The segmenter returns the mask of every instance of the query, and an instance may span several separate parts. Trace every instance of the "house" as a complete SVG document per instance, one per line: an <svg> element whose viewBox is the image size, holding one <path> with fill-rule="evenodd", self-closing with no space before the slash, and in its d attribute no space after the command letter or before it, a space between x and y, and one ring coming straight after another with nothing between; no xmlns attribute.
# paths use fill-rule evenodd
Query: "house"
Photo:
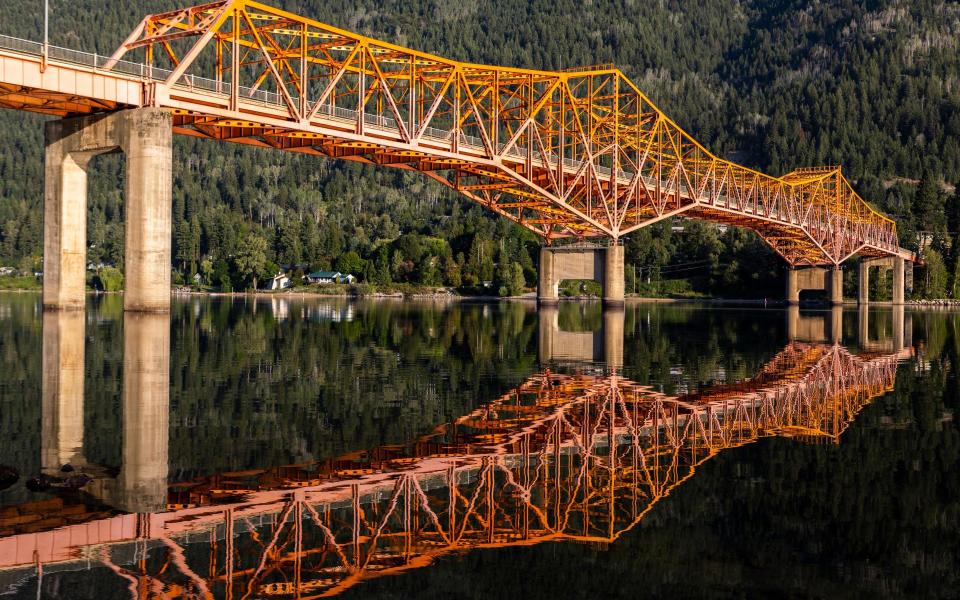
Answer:
<svg viewBox="0 0 960 600"><path fill-rule="evenodd" d="M309 283L325 285L327 284L338 283L342 273L335 271L317 271L305 276Z"/></svg>
<svg viewBox="0 0 960 600"><path fill-rule="evenodd" d="M338 271L316 271L305 276L310 284L318 284L323 285L336 283L351 284L355 283L356 277L351 274L345 274Z"/></svg>
<svg viewBox="0 0 960 600"><path fill-rule="evenodd" d="M292 284L288 276L284 272L280 272L272 278L268 283L268 289L272 291L285 289L290 287Z"/></svg>

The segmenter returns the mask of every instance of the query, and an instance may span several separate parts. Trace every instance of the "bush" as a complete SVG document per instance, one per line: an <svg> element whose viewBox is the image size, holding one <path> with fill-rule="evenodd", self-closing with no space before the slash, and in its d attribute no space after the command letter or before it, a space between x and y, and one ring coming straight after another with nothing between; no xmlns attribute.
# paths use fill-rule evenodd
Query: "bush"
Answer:
<svg viewBox="0 0 960 600"><path fill-rule="evenodd" d="M116 292L123 290L123 273L118 269L114 267L105 267L97 270L96 284L99 289L105 292Z"/></svg>

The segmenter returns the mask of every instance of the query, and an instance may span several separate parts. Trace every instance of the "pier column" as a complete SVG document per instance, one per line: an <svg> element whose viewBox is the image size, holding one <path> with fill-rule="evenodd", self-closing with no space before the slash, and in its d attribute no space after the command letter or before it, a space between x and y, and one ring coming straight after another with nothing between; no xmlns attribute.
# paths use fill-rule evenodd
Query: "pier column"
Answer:
<svg viewBox="0 0 960 600"><path fill-rule="evenodd" d="M542 247L540 253L538 280L538 301L542 304L555 304L558 300L558 288L560 281L555 274L555 253L548 247Z"/></svg>
<svg viewBox="0 0 960 600"><path fill-rule="evenodd" d="M603 289L603 300L604 304L615 307L624 305L625 297L624 252L624 247L618 243L614 243L606 248L604 258Z"/></svg>
<svg viewBox="0 0 960 600"><path fill-rule="evenodd" d="M123 408L123 461L119 481L117 502L125 511L142 513L163 510L166 502L168 467L169 429L169 369L170 321L167 315L142 312L127 312L124 316L124 364L122 402Z"/></svg>
<svg viewBox="0 0 960 600"><path fill-rule="evenodd" d="M44 206L43 307L53 309L83 309L85 302L87 177L86 168L91 156L78 153L72 155L67 148L68 144L60 137L60 121L47 122L45 129L45 173Z"/></svg>
<svg viewBox="0 0 960 600"><path fill-rule="evenodd" d="M867 305L869 302L869 275L870 265L869 261L862 258L858 264L858 304L863 305Z"/></svg>
<svg viewBox="0 0 960 600"><path fill-rule="evenodd" d="M126 310L168 311L170 304L172 178L172 116L165 109L143 108L47 122L45 132L44 267L43 302L48 309L83 308L86 253L86 225L87 163L96 155L120 151L127 157L125 196L125 285L124 306Z"/></svg>
<svg viewBox="0 0 960 600"><path fill-rule="evenodd" d="M830 284L829 284L831 299L831 304L836 305L843 305L843 280L842 271L839 265L835 265L831 268L830 275Z"/></svg>
<svg viewBox="0 0 960 600"><path fill-rule="evenodd" d="M905 300L905 262L903 258L899 257L893 257L893 279L892 302L895 305L903 305Z"/></svg>
<svg viewBox="0 0 960 600"><path fill-rule="evenodd" d="M130 111L124 124L126 143L124 150L127 160L125 252L125 287L124 310L155 311L169 311L171 294L172 152L172 121L168 112L149 109Z"/></svg>
<svg viewBox="0 0 960 600"><path fill-rule="evenodd" d="M797 271L793 266L789 267L787 272L786 297L788 304L799 304L799 295L800 291Z"/></svg>

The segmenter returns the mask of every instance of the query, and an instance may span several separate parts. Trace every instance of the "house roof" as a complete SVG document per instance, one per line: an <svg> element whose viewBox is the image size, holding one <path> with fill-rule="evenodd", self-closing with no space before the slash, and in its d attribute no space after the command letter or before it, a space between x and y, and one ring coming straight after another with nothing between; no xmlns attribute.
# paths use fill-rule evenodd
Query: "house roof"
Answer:
<svg viewBox="0 0 960 600"><path fill-rule="evenodd" d="M309 274L308 277L312 278L323 279L331 279L342 276L341 272L334 271L318 271Z"/></svg>

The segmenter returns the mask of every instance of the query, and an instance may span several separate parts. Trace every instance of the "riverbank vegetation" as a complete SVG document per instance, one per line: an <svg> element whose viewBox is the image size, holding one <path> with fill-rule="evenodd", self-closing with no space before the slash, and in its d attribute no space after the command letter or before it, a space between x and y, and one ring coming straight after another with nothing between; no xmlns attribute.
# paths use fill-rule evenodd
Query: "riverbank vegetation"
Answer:
<svg viewBox="0 0 960 600"><path fill-rule="evenodd" d="M916 297L960 297L960 200L954 184L960 181L960 7L936 0L804 4L725 0L695 6L676 1L638 3L510 0L461 6L438 0L406 2L275 0L271 3L337 25L450 57L480 62L551 69L615 62L668 114L715 153L777 175L801 166L841 163L862 197L897 220L903 246L922 250L928 266L915 277ZM414 173L180 137L175 142L173 233L175 281L221 290L246 290L287 266L294 277L316 270L348 271L370 286L408 285L476 289L491 281L496 293L534 287L539 242L534 236ZM719 296L777 297L782 294L783 263L753 233L675 218L632 234L626 241L627 291L653 295L684 293ZM42 268L42 117L5 111L0 119L0 263L29 274ZM52 2L51 37L53 44L109 54L145 14L183 5L181 0L134 0L108 12L69 2ZM91 163L87 262L123 268L123 158L104 155ZM1 32L39 40L43 20L33 0L9 0L0 18Z"/></svg>

